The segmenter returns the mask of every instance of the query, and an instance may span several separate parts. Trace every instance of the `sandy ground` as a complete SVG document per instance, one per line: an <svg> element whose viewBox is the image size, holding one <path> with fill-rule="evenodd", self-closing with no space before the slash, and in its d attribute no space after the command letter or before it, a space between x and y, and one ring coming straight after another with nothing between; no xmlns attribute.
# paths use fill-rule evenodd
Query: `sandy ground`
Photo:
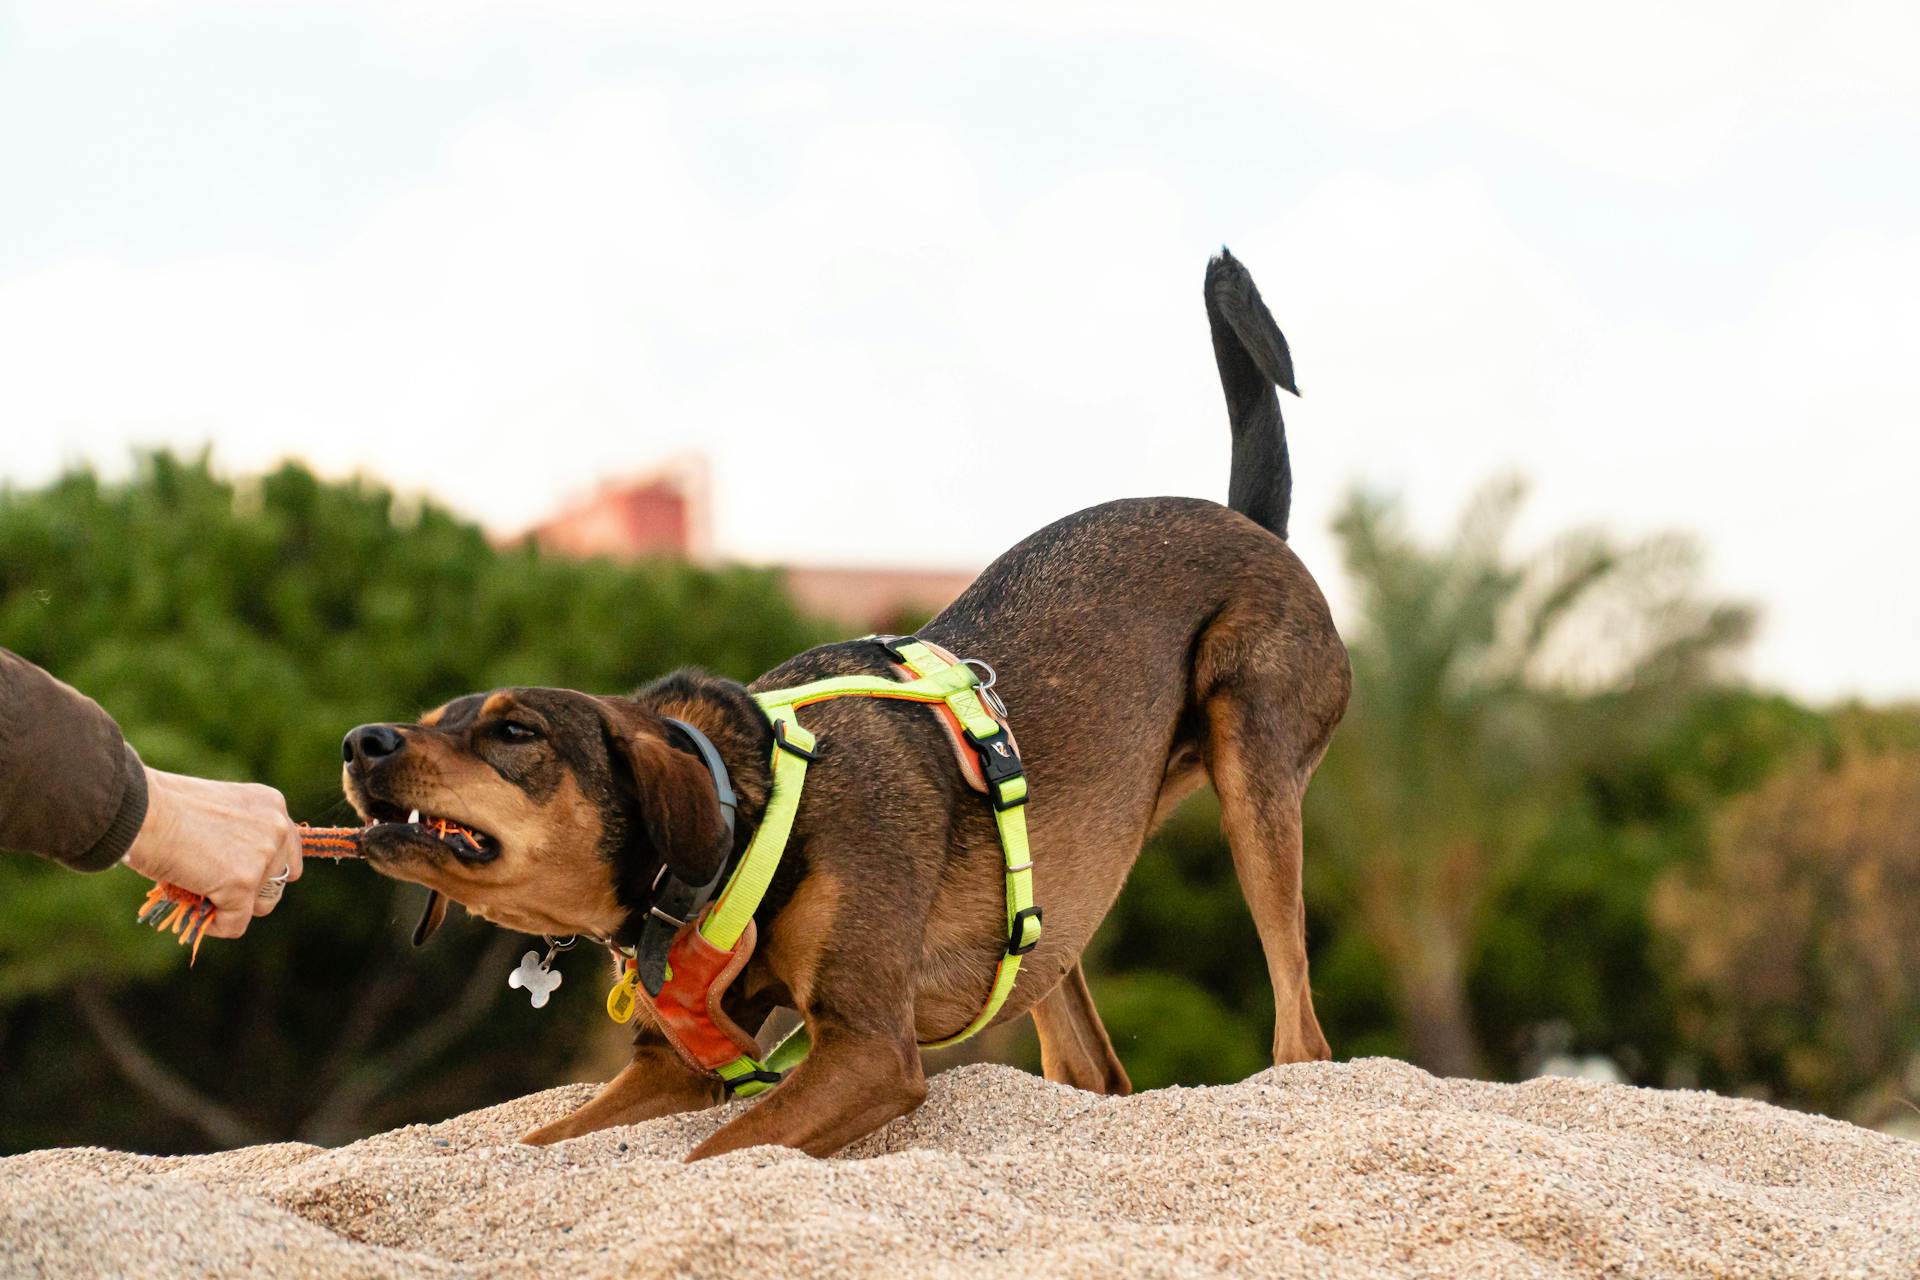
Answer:
<svg viewBox="0 0 1920 1280"><path fill-rule="evenodd" d="M0 1160L0 1275L626 1276L1314 1276L1900 1276L1920 1275L1920 1144L1751 1102L1557 1079L1515 1086L1439 1080L1394 1061L1278 1068L1231 1087L1162 1090L1126 1100L1097 1098L1001 1067L966 1067L935 1078L926 1107L829 1162L763 1148L689 1166L678 1159L725 1115L716 1111L603 1132L546 1150L517 1146L513 1137L589 1096L590 1086L566 1086L431 1126L412 1126L331 1151L292 1143L169 1160L88 1149L46 1151Z"/></svg>

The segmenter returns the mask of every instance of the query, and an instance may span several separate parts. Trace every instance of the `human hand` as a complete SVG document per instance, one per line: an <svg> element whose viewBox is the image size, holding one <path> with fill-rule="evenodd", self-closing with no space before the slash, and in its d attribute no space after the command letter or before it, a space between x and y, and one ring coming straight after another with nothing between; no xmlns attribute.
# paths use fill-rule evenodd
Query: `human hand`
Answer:
<svg viewBox="0 0 1920 1280"><path fill-rule="evenodd" d="M146 768L148 807L145 821L123 861L151 881L170 883L210 899L217 912L206 933L232 939L242 935L254 916L270 914L282 894L275 888L260 896L269 879L297 880L302 873L301 840L280 793L265 785L208 780Z"/></svg>

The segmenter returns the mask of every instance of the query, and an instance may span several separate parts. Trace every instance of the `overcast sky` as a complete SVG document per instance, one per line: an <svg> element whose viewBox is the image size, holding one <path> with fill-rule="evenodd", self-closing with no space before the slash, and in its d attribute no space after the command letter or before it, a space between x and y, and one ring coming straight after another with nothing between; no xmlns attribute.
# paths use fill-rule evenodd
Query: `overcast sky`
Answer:
<svg viewBox="0 0 1920 1280"><path fill-rule="evenodd" d="M1168 492L1224 497L1228 443L1198 288L1207 254L1223 241L1250 265L1292 344L1304 399L1287 406L1296 467L1295 545L1340 601L1328 516L1356 483L1404 494L1421 527L1437 531L1490 474L1515 469L1533 479L1528 535L1595 520L1630 534L1685 528L1707 544L1711 586L1765 610L1748 671L1810 697L1920 695L1920 432L1920 5L1746 3L1257 5L975 4L937 19L900 4L642 6L637 4L0 2L0 482L36 484L80 458L121 470L134 444L203 444L236 470L297 454L332 475L364 469L512 532L597 482L690 449L713 458L718 545L746 559L979 564L1041 522L1110 496Z"/></svg>

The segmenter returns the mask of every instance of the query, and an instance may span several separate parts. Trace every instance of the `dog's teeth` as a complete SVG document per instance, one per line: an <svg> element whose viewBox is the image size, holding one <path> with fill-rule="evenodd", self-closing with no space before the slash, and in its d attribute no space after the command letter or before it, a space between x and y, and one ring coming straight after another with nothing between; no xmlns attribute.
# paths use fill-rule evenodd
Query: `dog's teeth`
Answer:
<svg viewBox="0 0 1920 1280"><path fill-rule="evenodd" d="M413 808L410 813L407 820L408 824L417 824L420 819L420 812L417 808Z"/></svg>

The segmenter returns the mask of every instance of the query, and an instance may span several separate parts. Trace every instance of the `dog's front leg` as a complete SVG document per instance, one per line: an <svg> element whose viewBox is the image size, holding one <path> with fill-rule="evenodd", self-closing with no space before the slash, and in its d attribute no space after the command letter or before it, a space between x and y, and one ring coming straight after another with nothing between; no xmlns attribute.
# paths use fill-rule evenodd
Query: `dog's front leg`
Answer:
<svg viewBox="0 0 1920 1280"><path fill-rule="evenodd" d="M1130 1080L1112 1045L1087 986L1081 964L1076 962L1053 991L1032 1007L1031 1014L1038 1034L1044 1078L1098 1094L1125 1096L1133 1092Z"/></svg>
<svg viewBox="0 0 1920 1280"><path fill-rule="evenodd" d="M918 1107L928 1093L917 1046L910 1035L878 1036L828 1024L810 1028L815 1043L807 1059L764 1099L711 1135L686 1158L691 1161L759 1145L787 1146L824 1157Z"/></svg>
<svg viewBox="0 0 1920 1280"><path fill-rule="evenodd" d="M690 1068L656 1031L642 1028L631 1062L591 1100L564 1118L530 1132L520 1140L530 1145L546 1145L617 1125L630 1124L714 1105L724 1097L724 1089L712 1078Z"/></svg>

